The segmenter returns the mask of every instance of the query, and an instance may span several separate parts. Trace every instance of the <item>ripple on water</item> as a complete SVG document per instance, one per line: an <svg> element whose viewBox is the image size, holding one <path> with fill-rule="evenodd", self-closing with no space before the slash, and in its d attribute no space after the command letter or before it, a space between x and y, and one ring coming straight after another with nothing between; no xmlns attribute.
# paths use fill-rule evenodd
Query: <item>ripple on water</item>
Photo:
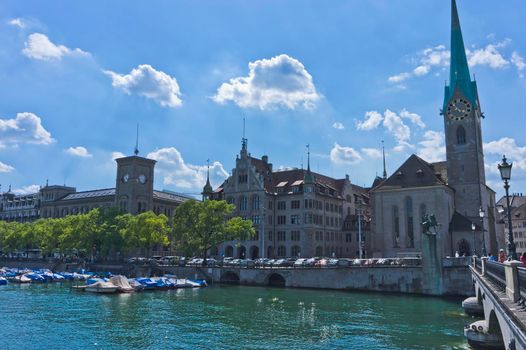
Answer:
<svg viewBox="0 0 526 350"><path fill-rule="evenodd" d="M70 291L65 284L23 286L9 285L0 287L0 303L2 307L0 349L39 349L43 348L62 349L90 348L101 349L154 349L163 348L198 349L384 349L460 349L466 346L462 330L466 319L461 313L460 302L422 297L327 291L230 286L226 287L216 286L203 289L166 291L104 296Z"/></svg>

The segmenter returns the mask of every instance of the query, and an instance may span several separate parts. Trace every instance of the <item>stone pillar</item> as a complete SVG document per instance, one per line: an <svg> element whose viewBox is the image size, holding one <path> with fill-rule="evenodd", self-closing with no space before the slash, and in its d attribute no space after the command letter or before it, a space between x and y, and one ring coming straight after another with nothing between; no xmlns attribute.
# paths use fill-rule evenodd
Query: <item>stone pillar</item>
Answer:
<svg viewBox="0 0 526 350"><path fill-rule="evenodd" d="M443 294L442 258L441 260L440 256L437 251L437 235L431 234L422 234L422 266L424 279L423 282L423 290L424 294L439 295Z"/></svg>
<svg viewBox="0 0 526 350"><path fill-rule="evenodd" d="M486 271L486 267L488 258L486 257L482 257L481 260L481 270L482 276L484 276Z"/></svg>
<svg viewBox="0 0 526 350"><path fill-rule="evenodd" d="M522 266L522 262L514 260L512 261L508 261L504 262L505 267L506 289L506 295L514 302L518 302L520 295L519 283L518 278L518 272L517 267Z"/></svg>

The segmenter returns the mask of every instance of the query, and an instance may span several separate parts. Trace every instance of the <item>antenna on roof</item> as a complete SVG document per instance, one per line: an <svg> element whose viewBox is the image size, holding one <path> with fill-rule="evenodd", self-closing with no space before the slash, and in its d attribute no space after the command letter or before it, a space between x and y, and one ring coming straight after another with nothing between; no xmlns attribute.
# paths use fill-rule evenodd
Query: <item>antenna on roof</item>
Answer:
<svg viewBox="0 0 526 350"><path fill-rule="evenodd" d="M135 146L134 153L136 156L139 154L138 144L139 134L139 123L137 123L136 136L136 142Z"/></svg>
<svg viewBox="0 0 526 350"><path fill-rule="evenodd" d="M383 178L386 179L387 177L386 166L385 153L384 140L382 140L382 147L383 163Z"/></svg>

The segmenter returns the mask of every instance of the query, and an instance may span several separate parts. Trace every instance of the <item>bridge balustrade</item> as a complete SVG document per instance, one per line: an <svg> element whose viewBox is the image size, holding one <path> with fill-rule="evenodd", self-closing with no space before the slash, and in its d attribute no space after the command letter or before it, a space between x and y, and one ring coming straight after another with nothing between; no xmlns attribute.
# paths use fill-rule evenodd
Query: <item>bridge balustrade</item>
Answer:
<svg viewBox="0 0 526 350"><path fill-rule="evenodd" d="M477 257L474 257L474 266L476 270L477 268L477 271L481 272L482 270L482 262L481 258Z"/></svg>
<svg viewBox="0 0 526 350"><path fill-rule="evenodd" d="M519 267L518 269L517 267L518 273L518 281L520 293L520 297L522 301L522 302L526 302L526 268L523 268Z"/></svg>
<svg viewBox="0 0 526 350"><path fill-rule="evenodd" d="M491 261L487 260L485 264L485 276L489 277L491 280L504 289L506 288L506 281L505 266L502 264L498 262Z"/></svg>

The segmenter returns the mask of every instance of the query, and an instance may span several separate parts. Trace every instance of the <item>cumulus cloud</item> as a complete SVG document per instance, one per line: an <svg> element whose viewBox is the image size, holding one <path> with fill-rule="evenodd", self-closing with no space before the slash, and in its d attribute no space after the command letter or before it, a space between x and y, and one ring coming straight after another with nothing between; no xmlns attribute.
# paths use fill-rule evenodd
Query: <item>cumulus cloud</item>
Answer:
<svg viewBox="0 0 526 350"><path fill-rule="evenodd" d="M426 126L424 122L422 121L422 117L419 115L415 113L410 112L405 109L401 109L403 110L400 113L400 117L406 119L410 120L412 123L420 127L421 128L425 128Z"/></svg>
<svg viewBox="0 0 526 350"><path fill-rule="evenodd" d="M23 18L16 18L12 19L7 22L8 24L19 28L22 29L26 28L28 24L27 23Z"/></svg>
<svg viewBox="0 0 526 350"><path fill-rule="evenodd" d="M468 61L469 67L482 66L486 66L495 69L502 69L509 66L510 62L516 66L521 77L524 66L524 62L519 54L515 52L510 55L503 51L512 40L506 39L500 42L490 43L483 47L477 48L467 49L466 54ZM424 49L416 54L411 61L416 63L416 67L410 71L401 73L388 77L389 83L398 84L414 77L424 76L437 69L443 69L450 66L450 51L443 45L439 45L434 47ZM491 36L489 39L495 39ZM402 84L398 86L404 87ZM522 62L522 68L520 68Z"/></svg>
<svg viewBox="0 0 526 350"><path fill-rule="evenodd" d="M421 128L425 128L425 124L422 120L422 116L404 109L398 114L388 109L386 109L383 114L377 111L369 111L365 113L365 119L356 122L356 126L357 130L370 131L382 125L387 132L393 136L397 143L394 149L397 152L401 152L409 148L415 147L410 143L411 135L411 128L404 121L404 119Z"/></svg>
<svg viewBox="0 0 526 350"><path fill-rule="evenodd" d="M429 130L424 133L423 138L419 143L418 155L425 160L429 162L435 162L442 161L446 159L445 137L444 132L438 131Z"/></svg>
<svg viewBox="0 0 526 350"><path fill-rule="evenodd" d="M24 55L32 59L42 60L46 61L61 60L65 56L73 55L82 56L88 56L88 53L78 48L72 49L62 45L57 45L50 41L48 37L41 33L34 33L30 35L25 43L25 48L21 51Z"/></svg>
<svg viewBox="0 0 526 350"><path fill-rule="evenodd" d="M382 158L382 150L374 148L362 148L361 151L366 155L371 158L376 159Z"/></svg>
<svg viewBox="0 0 526 350"><path fill-rule="evenodd" d="M505 47L508 44L509 40L502 41L504 42L493 44L489 44L482 48L471 51L472 50L466 50L468 58L468 64L472 67L479 65L488 66L494 69L501 69L506 67L509 65L509 61L503 57L503 55L499 52L499 48Z"/></svg>
<svg viewBox="0 0 526 350"><path fill-rule="evenodd" d="M116 152L112 152L111 156L112 160L119 159L117 158L122 158L127 157L122 152L114 151Z"/></svg>
<svg viewBox="0 0 526 350"><path fill-rule="evenodd" d="M362 156L355 149L351 147L341 146L337 143L335 143L334 146L330 152L330 158L333 163L338 164L357 164L362 160Z"/></svg>
<svg viewBox="0 0 526 350"><path fill-rule="evenodd" d="M66 150L66 154L67 153L74 156L86 158L88 157L92 157L92 153L91 155L86 148L82 146L78 146L76 147L70 147Z"/></svg>
<svg viewBox="0 0 526 350"><path fill-rule="evenodd" d="M516 52L513 52L511 57L511 61L516 67L520 77L523 78L524 76L523 70L526 68L526 63L524 62L524 58Z"/></svg>
<svg viewBox="0 0 526 350"><path fill-rule="evenodd" d="M40 188L40 186L38 185L33 185L24 186L20 188L15 189L11 190L16 194L22 195L31 194L39 192Z"/></svg>
<svg viewBox="0 0 526 350"><path fill-rule="evenodd" d="M22 144L39 144L46 145L54 142L54 140L49 132L42 126L41 119L33 113L25 112L21 113L18 113L14 119L0 119L0 148L8 145L15 146Z"/></svg>
<svg viewBox="0 0 526 350"><path fill-rule="evenodd" d="M316 90L312 77L301 62L285 54L268 59L263 59L250 62L248 76L233 78L221 85L213 97L214 101L220 104L224 104L231 101L242 108L257 108L264 110L281 107L293 110L299 107L312 110L321 97Z"/></svg>
<svg viewBox="0 0 526 350"><path fill-rule="evenodd" d="M498 140L492 141L484 144L484 152L487 154L491 154L496 155L500 158L502 155L506 155L509 160L513 162L514 167L522 170L526 170L526 147L518 145L515 139L507 137L505 137Z"/></svg>
<svg viewBox="0 0 526 350"><path fill-rule="evenodd" d="M11 166L0 161L0 173L8 173L14 170L14 167Z"/></svg>
<svg viewBox="0 0 526 350"><path fill-rule="evenodd" d="M178 188L188 190L201 191L206 182L207 172L207 165L194 165L185 162L180 152L174 147L162 148L148 154L147 157L158 161L156 169L163 179L164 185L173 185ZM228 173L220 162L216 161L210 164L210 176L213 186L217 186L228 177Z"/></svg>
<svg viewBox="0 0 526 350"><path fill-rule="evenodd" d="M155 70L151 65L143 64L135 68L128 74L122 75L109 70L103 72L112 78L112 86L123 91L129 95L133 94L137 94L153 100L164 107L176 108L182 106L181 93L177 80L164 72Z"/></svg>
<svg viewBox="0 0 526 350"><path fill-rule="evenodd" d="M365 119L362 121L357 121L356 126L357 130L363 130L367 131L375 129L381 124L383 120L383 116L379 113L376 111L369 111L365 113Z"/></svg>
<svg viewBox="0 0 526 350"><path fill-rule="evenodd" d="M333 123L332 127L336 129L341 130L345 129L344 125L340 122L337 122Z"/></svg>

